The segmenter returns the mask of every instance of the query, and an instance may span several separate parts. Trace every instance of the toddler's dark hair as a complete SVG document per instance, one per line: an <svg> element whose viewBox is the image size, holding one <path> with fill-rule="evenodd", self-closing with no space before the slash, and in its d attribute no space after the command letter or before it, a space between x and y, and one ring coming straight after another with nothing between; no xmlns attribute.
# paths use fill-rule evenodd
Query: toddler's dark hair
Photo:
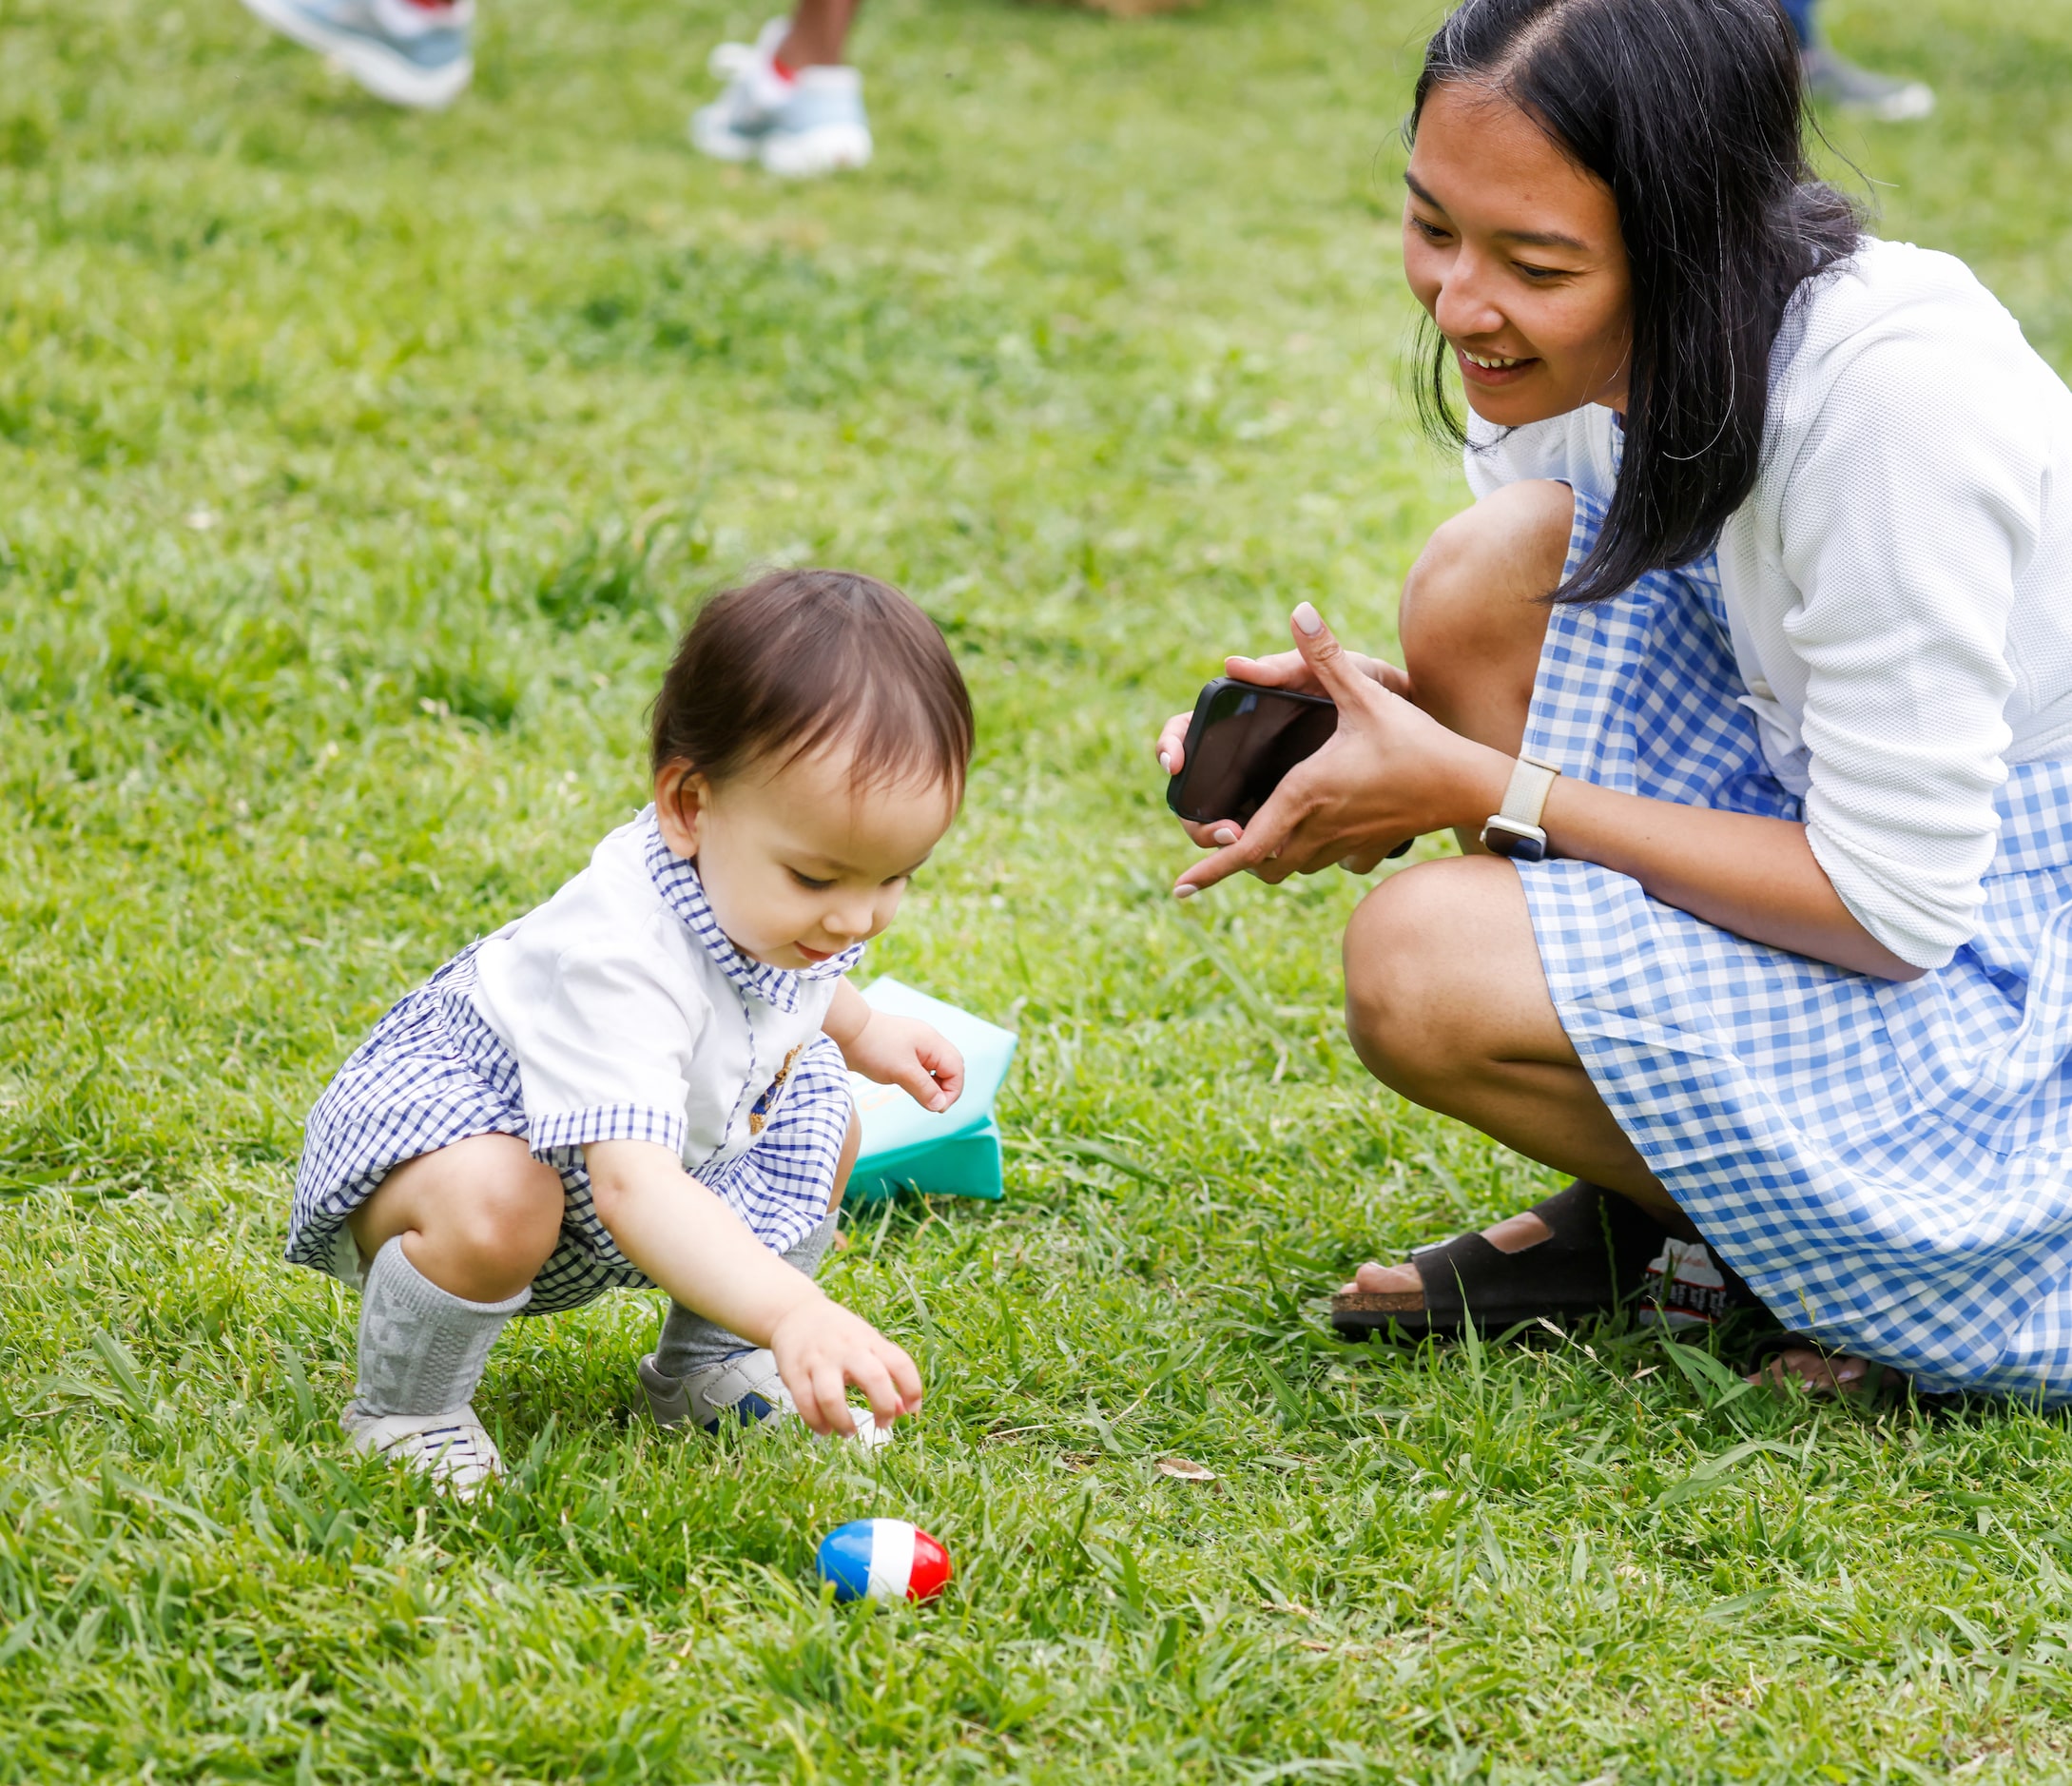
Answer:
<svg viewBox="0 0 2072 1786"><path fill-rule="evenodd" d="M677 650L654 706L650 762L657 774L671 761L686 761L716 786L768 756L780 766L836 741L851 745L858 786L920 782L945 786L960 801L975 737L973 709L961 675L936 623L905 594L878 579L836 569L777 571L711 597L698 612Z"/></svg>

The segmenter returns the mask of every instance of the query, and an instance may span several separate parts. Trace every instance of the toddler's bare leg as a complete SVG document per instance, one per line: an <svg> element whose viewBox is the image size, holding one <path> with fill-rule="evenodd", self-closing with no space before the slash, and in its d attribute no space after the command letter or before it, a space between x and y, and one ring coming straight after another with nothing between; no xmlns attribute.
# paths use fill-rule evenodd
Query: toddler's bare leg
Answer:
<svg viewBox="0 0 2072 1786"><path fill-rule="evenodd" d="M559 1173L533 1156L523 1139L508 1135L485 1135L471 1137L397 1165L348 1221L363 1261L374 1258L391 1238L402 1237L405 1255L428 1279L456 1296L482 1301L505 1299L527 1286L556 1246L565 1201Z"/></svg>
<svg viewBox="0 0 2072 1786"><path fill-rule="evenodd" d="M530 1300L532 1278L554 1251L564 1196L558 1173L533 1158L522 1139L482 1135L418 1157L397 1167L348 1223L366 1264L359 1331L358 1382L347 1420L444 1414L466 1408L480 1379L490 1347L507 1320Z"/></svg>

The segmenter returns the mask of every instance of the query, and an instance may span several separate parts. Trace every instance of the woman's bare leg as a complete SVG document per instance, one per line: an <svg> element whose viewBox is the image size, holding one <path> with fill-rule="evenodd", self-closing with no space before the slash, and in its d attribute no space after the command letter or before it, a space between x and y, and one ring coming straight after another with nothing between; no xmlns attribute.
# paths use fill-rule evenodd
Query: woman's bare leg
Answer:
<svg viewBox="0 0 2072 1786"><path fill-rule="evenodd" d="M1462 843L1483 864L1431 864L1393 877L1364 903L1346 938L1348 1026L1370 1071L1415 1100L1466 1120L1531 1155L1674 1215L1674 1207L1605 1110L1571 1048L1551 1005L1516 874L1463 835ZM1441 526L1405 580L1399 631L1415 701L1450 728L1509 753L1520 748L1548 618L1547 597L1559 583L1573 526L1574 495L1564 483L1532 481L1506 487ZM1484 1231L1500 1251L1519 1251L1547 1237L1545 1223L1527 1213ZM1402 1292L1420 1287L1414 1268L1363 1267L1358 1287ZM1458 897L1477 915L1463 939L1455 941L1441 906Z"/></svg>
<svg viewBox="0 0 2072 1786"><path fill-rule="evenodd" d="M1573 525L1574 496L1568 486L1546 480L1510 485L1445 522L1435 532L1405 580L1398 625L1405 667L1417 704L1454 731L1514 754L1521 743L1549 614L1546 598L1559 584Z"/></svg>
<svg viewBox="0 0 2072 1786"><path fill-rule="evenodd" d="M1606 1108L1573 1049L1550 1000L1519 875L1507 861L1485 856L1420 864L1392 876L1365 899L1348 926L1344 944L1348 1034L1361 1058L1377 1078L1424 1107L1455 1116L1526 1156L1630 1197L1662 1221L1681 1220L1674 1203Z"/></svg>
<svg viewBox="0 0 2072 1786"><path fill-rule="evenodd" d="M1553 1009L1517 872L1463 836L1468 860L1423 864L1393 876L1362 903L1344 940L1348 1030L1359 1056L1379 1079L1425 1107L1455 1116L1537 1161L1630 1197L1683 1238L1697 1234L1617 1124L1581 1066ZM1452 729L1512 754L1520 749L1548 618L1547 595L1559 584L1573 525L1573 492L1560 483L1528 482L1508 486L1440 527L1405 581L1399 631L1415 701ZM1863 1378L1864 1362L1793 1350L1772 1360L1772 1370L1818 1388L1849 1388ZM1517 1252L1549 1237L1545 1222L1526 1212L1482 1231L1498 1251ZM1366 1263L1347 1289L1403 1294L1423 1290L1416 1268Z"/></svg>
<svg viewBox="0 0 2072 1786"><path fill-rule="evenodd" d="M1529 1158L1630 1197L1682 1238L1699 1237L1615 1121L1579 1062L1551 1004L1518 874L1507 862L1485 856L1421 864L1393 876L1365 900L1348 926L1345 945L1348 1033L1365 1065L1382 1081L1424 1107L1457 1117ZM1851 1393L1866 1382L1867 1361L1794 1348L1769 1360L1763 1376L1774 1384L1795 1381L1818 1392ZM1414 1266L1362 1265L1348 1290L1402 1295L1423 1291ZM1550 1236L1545 1223L1528 1211L1482 1231L1500 1252L1518 1252Z"/></svg>

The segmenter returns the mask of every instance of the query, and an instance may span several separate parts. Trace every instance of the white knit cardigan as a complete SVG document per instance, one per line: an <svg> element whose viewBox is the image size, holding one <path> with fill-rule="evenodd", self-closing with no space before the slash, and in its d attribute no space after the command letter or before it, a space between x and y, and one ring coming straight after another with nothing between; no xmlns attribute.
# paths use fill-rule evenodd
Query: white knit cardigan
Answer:
<svg viewBox="0 0 2072 1786"><path fill-rule="evenodd" d="M1728 521L1717 549L1733 649L1772 770L1804 800L1811 847L1850 912L1890 952L1925 969L1944 964L1971 935L1999 835L1994 799L2009 765L2072 755L2072 392L2025 341L2017 322L1959 260L1907 244L1869 241L1853 259L1803 288L1773 353L1769 424L1755 490ZM1615 415L1594 406L1506 432L1471 420L1466 476L1478 497L1520 478L1553 478L1607 500L1616 481Z"/></svg>

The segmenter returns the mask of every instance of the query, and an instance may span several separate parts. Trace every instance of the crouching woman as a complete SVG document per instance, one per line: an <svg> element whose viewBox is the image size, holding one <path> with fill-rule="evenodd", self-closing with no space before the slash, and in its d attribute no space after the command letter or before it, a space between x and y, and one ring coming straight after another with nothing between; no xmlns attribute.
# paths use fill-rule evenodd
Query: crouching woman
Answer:
<svg viewBox="0 0 2072 1786"><path fill-rule="evenodd" d="M1759 1296L1792 1336L1778 1367L1829 1388L1903 1371L1921 1387L2072 1401L2072 396L1971 272L1950 257L1872 238L1804 160L1798 58L1772 0L1466 0L1430 41L1416 94L1403 224L1406 276L1436 330L1431 401L1444 412L1449 368L1465 386L1467 478L1479 501L1434 535L1404 592L1401 670L1344 650L1307 604L1295 612L1295 651L1231 662L1231 674L1331 694L1340 728L1246 825L1200 826L1182 898L1239 870L1274 882L1341 862L1365 870L1408 836L1453 826L1470 853L1397 873L1362 903L1344 940L1349 1027L1362 1059L1385 1084L1577 1179L1538 1208L1392 1266L1365 1265L1335 1307L1342 1330L1575 1317L1634 1294L1652 1262ZM1173 721L1158 750L1176 768L1186 727Z"/></svg>

